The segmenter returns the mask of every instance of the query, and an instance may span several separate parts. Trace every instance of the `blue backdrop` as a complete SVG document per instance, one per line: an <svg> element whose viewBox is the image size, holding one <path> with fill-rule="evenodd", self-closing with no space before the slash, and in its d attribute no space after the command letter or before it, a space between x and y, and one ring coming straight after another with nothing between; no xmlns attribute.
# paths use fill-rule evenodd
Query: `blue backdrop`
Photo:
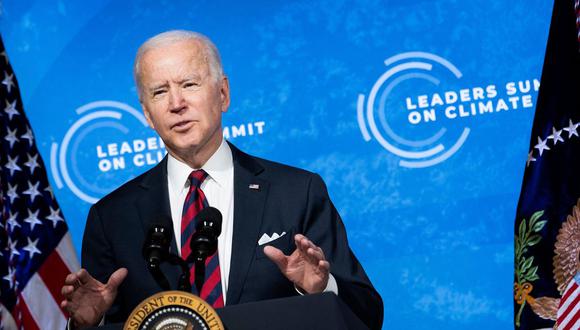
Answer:
<svg viewBox="0 0 580 330"><path fill-rule="evenodd" d="M232 105L225 117L224 135L241 149L253 154L318 172L326 181L331 196L346 224L351 245L385 301L385 328L434 329L465 329L512 328L513 309L513 221L524 168L552 6L548 1L367 0L226 2L222 1L4 1L0 29L21 88L24 104L57 197L71 229L75 245L79 252L88 206L120 184L155 164L166 150L144 122L132 77L132 64L137 47L149 37L161 31L179 28L197 30L209 36L219 47L232 89Z"/></svg>

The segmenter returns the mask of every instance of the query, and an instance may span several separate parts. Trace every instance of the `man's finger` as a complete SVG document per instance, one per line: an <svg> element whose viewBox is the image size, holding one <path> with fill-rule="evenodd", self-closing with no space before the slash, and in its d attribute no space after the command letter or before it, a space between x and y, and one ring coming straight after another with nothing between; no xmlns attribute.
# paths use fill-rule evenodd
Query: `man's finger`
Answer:
<svg viewBox="0 0 580 330"><path fill-rule="evenodd" d="M309 239L305 236L297 233L296 238L296 242L297 248L299 245L300 250L301 250L305 253L307 253L308 249L311 248L318 251L322 252L322 249L316 245Z"/></svg>
<svg viewBox="0 0 580 330"><path fill-rule="evenodd" d="M302 234L296 234L295 237L295 239L299 240L306 239L308 238L304 235Z"/></svg>
<svg viewBox="0 0 580 330"><path fill-rule="evenodd" d="M67 285L71 285L75 283L78 279L77 274L75 273L69 273L65 279L64 284Z"/></svg>
<svg viewBox="0 0 580 330"><path fill-rule="evenodd" d="M318 264L319 270L324 273L329 273L330 271L330 264L329 262L324 260L320 260Z"/></svg>
<svg viewBox="0 0 580 330"><path fill-rule="evenodd" d="M66 298L68 298L69 295L73 293L75 289L74 286L68 285L64 285L61 290L61 294Z"/></svg>
<svg viewBox="0 0 580 330"><path fill-rule="evenodd" d="M307 246L309 241L307 237L301 234L296 234L294 238L295 238L295 242L298 247L298 245L303 246Z"/></svg>
<svg viewBox="0 0 580 330"><path fill-rule="evenodd" d="M116 289L123 281L126 277L129 271L125 268L120 268L111 275L107 283L107 287L108 286L112 289Z"/></svg>
<svg viewBox="0 0 580 330"><path fill-rule="evenodd" d="M83 268L81 268L76 274L77 278L78 278L77 280L81 285L84 284L85 284L94 278Z"/></svg>
<svg viewBox="0 0 580 330"><path fill-rule="evenodd" d="M263 251L265 255L277 265L280 270L284 272L286 270L287 266L288 263L287 258L281 250L272 246L266 246Z"/></svg>
<svg viewBox="0 0 580 330"><path fill-rule="evenodd" d="M62 302L61 300L60 306L62 309L70 313L70 311L68 309L69 305L68 307L68 302L67 300L63 300Z"/></svg>
<svg viewBox="0 0 580 330"><path fill-rule="evenodd" d="M305 236L298 233L295 237L295 242L298 249L302 252L304 256L310 263L317 264L321 260L325 260L324 252L321 248L317 246Z"/></svg>
<svg viewBox="0 0 580 330"><path fill-rule="evenodd" d="M315 249L310 247L307 251L308 255L317 263L319 262L317 261L325 260L324 254L323 253L321 249Z"/></svg>
<svg viewBox="0 0 580 330"><path fill-rule="evenodd" d="M305 254L307 254L307 250L310 246L309 244L309 240L304 236L300 234L297 234L295 237L295 244L298 249Z"/></svg>

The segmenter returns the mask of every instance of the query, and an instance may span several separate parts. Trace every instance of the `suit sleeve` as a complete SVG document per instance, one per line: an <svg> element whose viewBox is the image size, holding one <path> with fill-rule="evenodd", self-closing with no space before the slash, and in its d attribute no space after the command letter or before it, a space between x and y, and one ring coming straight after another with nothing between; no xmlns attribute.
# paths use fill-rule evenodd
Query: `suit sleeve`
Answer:
<svg viewBox="0 0 580 330"><path fill-rule="evenodd" d="M84 233L81 253L82 267L86 269L94 278L103 283L107 283L111 274L119 268L116 264L112 251L111 245L106 237L104 226L102 222L96 205L93 205L90 209L88 216ZM124 320L120 320L115 316L119 310L116 301L105 315L106 322L124 322Z"/></svg>
<svg viewBox="0 0 580 330"><path fill-rule="evenodd" d="M349 247L345 227L336 209L330 200L325 184L319 175L314 174L311 178L308 191L306 215L302 230L307 237L322 248L327 259L330 263L330 270L338 283L338 295L365 324L371 329L380 329L383 321L383 305L381 297L372 285L361 265Z"/></svg>

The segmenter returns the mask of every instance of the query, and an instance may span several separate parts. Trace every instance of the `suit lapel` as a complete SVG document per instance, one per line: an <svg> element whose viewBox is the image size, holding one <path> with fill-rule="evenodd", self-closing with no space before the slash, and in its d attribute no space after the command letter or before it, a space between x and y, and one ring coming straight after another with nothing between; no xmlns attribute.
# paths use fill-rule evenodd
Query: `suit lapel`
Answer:
<svg viewBox="0 0 580 330"><path fill-rule="evenodd" d="M137 198L136 205L143 232L145 238L150 228L154 225L163 225L171 234L171 252L177 254L177 247L172 224L167 183L167 156L162 161L146 174L140 184L143 192L138 200ZM179 268L173 266L166 262L161 265L162 271L166 276L170 284L171 288L176 288L179 275L181 274Z"/></svg>
<svg viewBox="0 0 580 330"><path fill-rule="evenodd" d="M239 150L230 144L233 156L234 168L234 223L231 262L226 303L229 305L238 303L240 298L246 277L254 256L262 220L263 211L269 186L268 182L258 177L258 174L264 170L253 158Z"/></svg>

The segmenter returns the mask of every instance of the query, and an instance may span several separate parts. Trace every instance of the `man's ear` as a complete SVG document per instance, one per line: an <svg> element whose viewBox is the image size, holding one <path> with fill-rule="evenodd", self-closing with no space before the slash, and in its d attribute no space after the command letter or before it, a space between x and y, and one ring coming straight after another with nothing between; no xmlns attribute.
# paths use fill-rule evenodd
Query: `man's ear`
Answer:
<svg viewBox="0 0 580 330"><path fill-rule="evenodd" d="M149 126L154 130L155 130L155 128L149 112L146 107L143 103L141 103L141 107L142 107L145 118Z"/></svg>
<svg viewBox="0 0 580 330"><path fill-rule="evenodd" d="M230 104L230 97L229 82L228 77L224 75L221 81L220 91L221 105L221 111L225 113L228 109Z"/></svg>

